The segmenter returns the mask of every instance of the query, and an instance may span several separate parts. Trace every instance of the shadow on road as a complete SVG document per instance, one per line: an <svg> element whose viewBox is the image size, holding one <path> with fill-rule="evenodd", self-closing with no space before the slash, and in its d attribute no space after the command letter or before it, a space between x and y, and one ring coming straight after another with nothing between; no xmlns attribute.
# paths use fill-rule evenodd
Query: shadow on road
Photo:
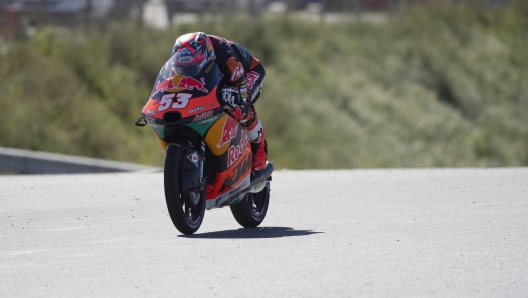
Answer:
<svg viewBox="0 0 528 298"><path fill-rule="evenodd" d="M293 228L289 227L258 227L256 228L248 229L240 228L242 229L219 231L199 234L187 235L179 235L179 237L192 238L224 239L240 239L263 238L277 238L284 237L301 236L305 236L314 234L323 233L309 230L297 230Z"/></svg>

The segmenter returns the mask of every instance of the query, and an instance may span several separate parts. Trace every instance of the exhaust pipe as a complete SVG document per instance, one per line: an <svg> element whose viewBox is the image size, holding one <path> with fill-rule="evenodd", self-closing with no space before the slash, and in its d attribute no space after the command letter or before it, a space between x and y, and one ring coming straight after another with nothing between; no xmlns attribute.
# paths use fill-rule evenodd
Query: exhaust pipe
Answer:
<svg viewBox="0 0 528 298"><path fill-rule="evenodd" d="M252 193L256 193L261 191L264 187L266 185L266 181L271 175L274 169L274 167L272 163L268 161L267 162L265 168L260 171L254 176L251 177L251 179L248 191Z"/></svg>

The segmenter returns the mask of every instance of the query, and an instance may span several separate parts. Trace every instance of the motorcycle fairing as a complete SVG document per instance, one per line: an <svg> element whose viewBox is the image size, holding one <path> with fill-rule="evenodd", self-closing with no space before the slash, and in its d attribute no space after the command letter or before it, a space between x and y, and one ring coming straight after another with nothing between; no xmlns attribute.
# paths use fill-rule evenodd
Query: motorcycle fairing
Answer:
<svg viewBox="0 0 528 298"><path fill-rule="evenodd" d="M145 120L153 129L161 139L167 142L163 126L170 126L181 125L194 122L201 120L199 116L212 110L214 115L222 113L223 111L216 97L217 88L222 75L217 65L213 63L195 77L191 77L173 74L171 71L171 62L174 57L171 57L162 68L157 78L149 100L142 110L142 115Z"/></svg>
<svg viewBox="0 0 528 298"><path fill-rule="evenodd" d="M236 203L240 198L240 193L249 187L251 170L251 151L247 134L237 122L223 111L216 97L216 92L222 75L217 65L213 63L194 77L178 75L172 72L171 62L174 57L170 58L160 71L148 102L142 110L143 117L152 129L161 147L165 150L174 133L172 128L186 126L201 136L210 152L214 155L215 181L206 185L206 208L210 209L214 207Z"/></svg>
<svg viewBox="0 0 528 298"><path fill-rule="evenodd" d="M206 208L207 210L224 205L237 204L243 197L244 193L240 193L248 187L249 187L250 183L250 175L247 175L237 186L222 194L212 198L207 197L206 204Z"/></svg>
<svg viewBox="0 0 528 298"><path fill-rule="evenodd" d="M147 123L150 125L161 125L165 126L170 125L181 125L196 122L195 120L198 116L211 110L213 114L217 115L223 112L223 110L218 102L216 98L216 87L214 87L215 93L207 96L199 96L191 92L178 92L174 93L168 92L163 93L157 98L151 97L142 110L142 115Z"/></svg>
<svg viewBox="0 0 528 298"><path fill-rule="evenodd" d="M166 133L168 126L188 125L201 135L204 135L210 125L215 122L209 120L211 117L200 116L205 113L212 113L212 116L217 117L224 113L216 97L217 86L221 78L220 72L217 66L213 64L199 74L200 79L196 79L200 84L196 87L189 83L189 80L182 82L185 77L176 75L170 76L170 64L171 58L163 67L157 77L155 85L148 101L142 109L142 115L144 119L153 131L156 138L163 150L167 148L168 137ZM182 84L181 88L172 88L177 87ZM204 78L203 83L201 78ZM182 105L187 102L185 106Z"/></svg>
<svg viewBox="0 0 528 298"><path fill-rule="evenodd" d="M225 114L211 126L204 138L208 148L216 158L216 171L215 184L207 185L206 192L207 204L212 208L223 204L235 194L249 185L249 179L251 171L251 151L247 134L238 123L231 127L232 118ZM214 200L214 203L209 202Z"/></svg>

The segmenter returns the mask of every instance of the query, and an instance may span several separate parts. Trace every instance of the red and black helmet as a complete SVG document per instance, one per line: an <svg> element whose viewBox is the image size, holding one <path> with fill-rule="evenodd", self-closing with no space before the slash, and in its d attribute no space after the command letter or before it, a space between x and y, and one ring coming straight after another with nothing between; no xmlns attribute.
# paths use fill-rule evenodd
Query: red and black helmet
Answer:
<svg viewBox="0 0 528 298"><path fill-rule="evenodd" d="M215 53L210 39L204 32L196 32L194 33L188 33L177 38L172 50L173 62L173 69L178 74L189 76L193 76L199 73L211 61L215 60Z"/></svg>

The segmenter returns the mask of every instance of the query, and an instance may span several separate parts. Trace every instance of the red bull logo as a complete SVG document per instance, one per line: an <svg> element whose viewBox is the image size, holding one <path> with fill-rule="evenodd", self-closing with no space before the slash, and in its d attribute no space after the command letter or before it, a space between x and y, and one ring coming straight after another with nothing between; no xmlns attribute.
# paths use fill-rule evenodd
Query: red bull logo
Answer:
<svg viewBox="0 0 528 298"><path fill-rule="evenodd" d="M203 76L200 80L195 79L191 77L185 77L181 79L179 83L176 87L177 88L185 89L191 91L194 89L196 89L205 93L209 93L209 92L205 87L204 89L205 83Z"/></svg>
<svg viewBox="0 0 528 298"><path fill-rule="evenodd" d="M191 91L194 89L196 89L205 93L210 93L205 87L205 82L203 77L199 80L189 77L175 76L161 82L156 86L156 90L151 94L151 98L153 99L155 104L159 104L161 98L157 98L159 95L165 92L179 92L185 89Z"/></svg>
<svg viewBox="0 0 528 298"><path fill-rule="evenodd" d="M248 137L246 133L243 133L239 144L235 146L235 145L230 146L228 150L228 167L229 167L235 163L240 157L246 148L249 141Z"/></svg>
<svg viewBox="0 0 528 298"><path fill-rule="evenodd" d="M217 146L219 148L234 138L235 138L238 132L238 122L233 118L229 116L228 116L226 121L224 124L222 132L222 137L220 141Z"/></svg>
<svg viewBox="0 0 528 298"><path fill-rule="evenodd" d="M168 79L163 81L157 85L156 89L151 96L151 97L155 97L156 95L160 94L169 90L175 89L174 83L172 79ZM155 104L158 104L160 100L161 99L157 98L155 100L154 98Z"/></svg>

